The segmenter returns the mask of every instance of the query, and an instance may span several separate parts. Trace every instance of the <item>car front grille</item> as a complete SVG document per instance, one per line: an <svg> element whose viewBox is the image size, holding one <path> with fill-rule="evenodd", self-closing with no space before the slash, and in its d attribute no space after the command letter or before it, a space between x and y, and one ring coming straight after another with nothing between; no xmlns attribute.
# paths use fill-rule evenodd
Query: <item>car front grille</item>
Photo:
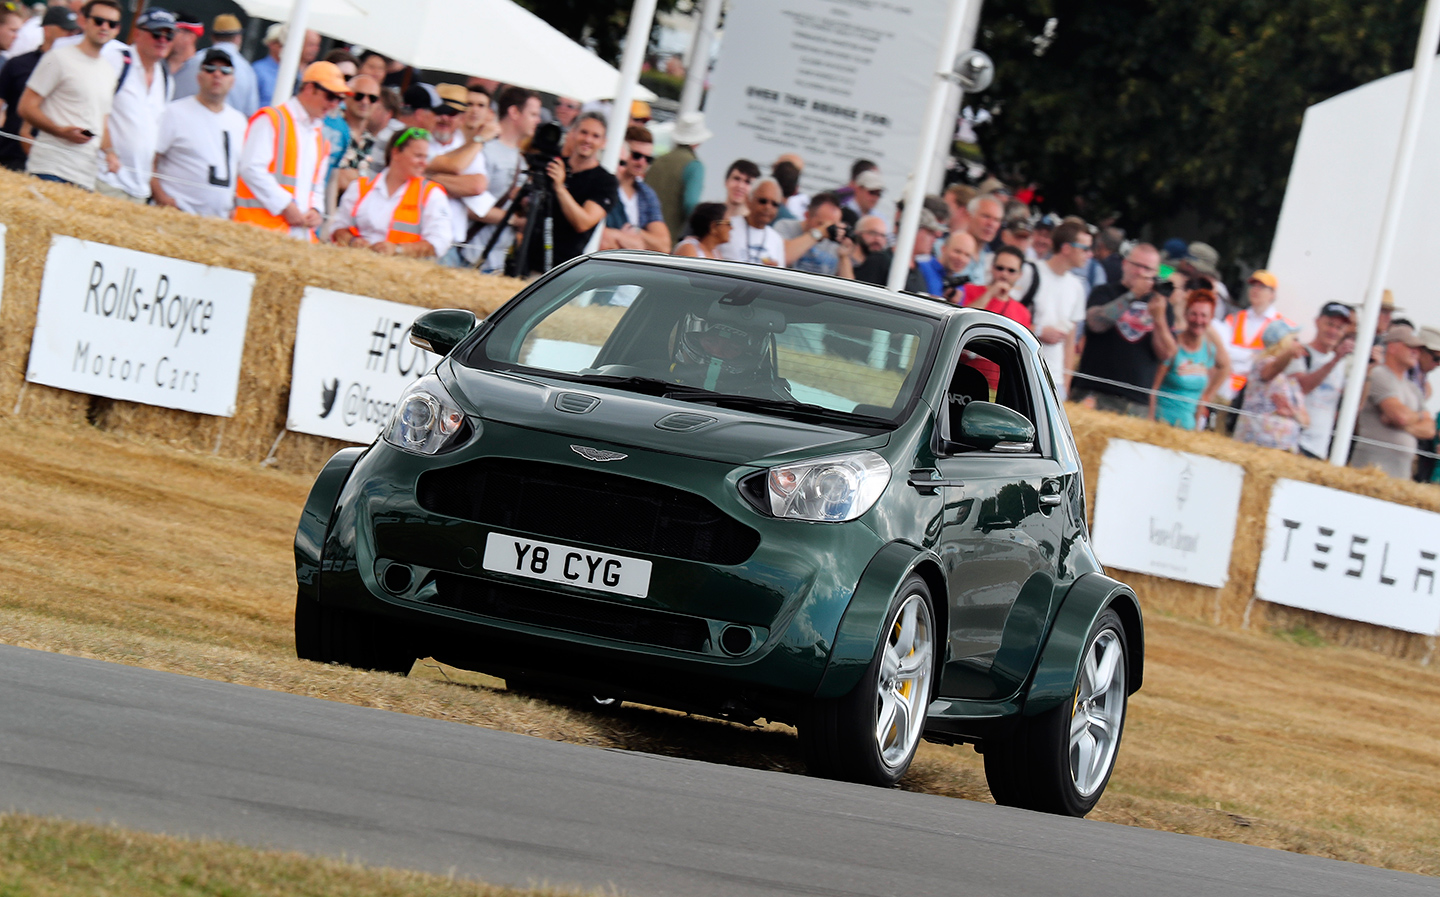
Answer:
<svg viewBox="0 0 1440 897"><path fill-rule="evenodd" d="M709 626L699 618L562 594L545 590L472 578L453 574L437 573L435 578L438 594L430 603L483 616L622 641L694 652L704 651L709 638Z"/></svg>
<svg viewBox="0 0 1440 897"><path fill-rule="evenodd" d="M745 562L759 545L759 533L727 515L703 497L671 487L606 472L515 459L487 458L422 474L417 489L419 505L434 513L565 541L577 541L624 551L635 551L712 564L733 565Z"/></svg>

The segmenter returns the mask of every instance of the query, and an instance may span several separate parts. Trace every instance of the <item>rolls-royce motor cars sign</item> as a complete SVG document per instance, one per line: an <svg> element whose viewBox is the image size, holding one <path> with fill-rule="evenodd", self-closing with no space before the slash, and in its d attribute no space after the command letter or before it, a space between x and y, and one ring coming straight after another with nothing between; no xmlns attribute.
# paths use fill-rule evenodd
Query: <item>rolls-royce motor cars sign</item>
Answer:
<svg viewBox="0 0 1440 897"><path fill-rule="evenodd" d="M27 370L28 381L83 393L219 416L233 416L254 275L58 235L52 238L41 285L36 323Z"/></svg>
<svg viewBox="0 0 1440 897"><path fill-rule="evenodd" d="M371 443L388 421L396 401L408 385L432 369L438 357L409 343L409 326L426 308L310 287L305 290L298 317L287 426L292 431L363 443Z"/></svg>
<svg viewBox="0 0 1440 897"><path fill-rule="evenodd" d="M1104 565L1219 588L1227 582L1243 478L1242 467L1203 456L1112 438L1103 453L1098 481L1093 534L1096 554Z"/></svg>
<svg viewBox="0 0 1440 897"><path fill-rule="evenodd" d="M1256 595L1263 600L1400 630L1433 635L1440 634L1440 598L1436 592L1436 577L1440 570L1440 514L1299 481L1279 479L1274 486L1267 516L1265 543L1257 576Z"/></svg>

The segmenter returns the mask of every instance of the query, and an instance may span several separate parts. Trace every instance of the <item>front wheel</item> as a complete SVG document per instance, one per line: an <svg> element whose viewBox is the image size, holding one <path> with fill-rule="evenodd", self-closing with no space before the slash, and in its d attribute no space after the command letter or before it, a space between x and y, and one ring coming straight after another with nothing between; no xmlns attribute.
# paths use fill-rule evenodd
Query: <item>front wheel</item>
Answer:
<svg viewBox="0 0 1440 897"><path fill-rule="evenodd" d="M887 787L895 785L910 766L924 730L934 674L935 640L933 604L928 588L921 577L908 578L892 601L875 655L855 689L840 699L813 701L800 723L799 734L806 763L812 774Z"/></svg>
<svg viewBox="0 0 1440 897"><path fill-rule="evenodd" d="M1071 701L1033 717L1024 718L1012 737L986 743L984 756L987 781L996 803L1082 818L1096 805L1112 774L1123 729L1128 693L1127 645L1124 626L1115 611L1105 610L1094 623L1088 639Z"/></svg>

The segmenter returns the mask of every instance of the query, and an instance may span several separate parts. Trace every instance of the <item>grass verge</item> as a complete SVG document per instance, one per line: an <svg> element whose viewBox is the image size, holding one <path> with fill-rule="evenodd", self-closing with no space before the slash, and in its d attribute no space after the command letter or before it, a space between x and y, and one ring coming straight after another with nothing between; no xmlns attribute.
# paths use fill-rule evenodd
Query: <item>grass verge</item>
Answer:
<svg viewBox="0 0 1440 897"><path fill-rule="evenodd" d="M581 892L544 889L516 889L408 871L372 867L289 852L261 851L216 841L183 839L33 816L0 814L0 897L316 897L559 897Z"/></svg>
<svg viewBox="0 0 1440 897"><path fill-rule="evenodd" d="M782 771L802 771L791 730L777 725L754 729L643 708L603 715L507 693L496 680L421 660L407 679L296 661L290 628L294 591L291 540L310 479L119 438L85 427L35 429L9 418L0 429L0 641L596 746L617 747ZM1440 670L1356 649L1326 646L1306 633L1236 632L1152 612L1147 620L1147 682L1133 701L1118 765L1106 795L1090 818L1212 837L1435 875L1440 867ZM980 758L969 749L926 744L902 787L965 799L989 800Z"/></svg>

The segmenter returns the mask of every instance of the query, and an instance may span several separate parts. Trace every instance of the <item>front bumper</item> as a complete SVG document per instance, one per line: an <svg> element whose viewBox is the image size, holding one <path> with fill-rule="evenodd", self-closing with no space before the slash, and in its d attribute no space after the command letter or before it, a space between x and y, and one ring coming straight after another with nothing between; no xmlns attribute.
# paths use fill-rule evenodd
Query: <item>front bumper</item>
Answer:
<svg viewBox="0 0 1440 897"><path fill-rule="evenodd" d="M602 444L593 447L622 449L629 457L603 467L606 473L697 495L759 535L758 547L740 563L709 563L556 536L529 514L530 529L521 530L432 512L423 507L417 491L422 475L488 458L586 472L602 467L572 452L568 438L486 421L482 438L450 454L421 458L379 441L357 461L340 495L324 543L318 592L321 602L409 621L422 629L421 653L460 655L461 665L502 674L519 666L529 673L554 673L601 682L642 680L651 684L703 682L718 688L756 689L802 697L815 693L829 661L837 631L865 568L883 544L860 520L838 525L773 519L760 514L742 498L736 482L756 469ZM486 571L479 561L491 531L649 560L653 566L648 594L640 599ZM727 651L722 639L727 627L744 627L752 636L742 652ZM396 564L408 567L408 576L386 574ZM427 652L426 636L440 648Z"/></svg>

